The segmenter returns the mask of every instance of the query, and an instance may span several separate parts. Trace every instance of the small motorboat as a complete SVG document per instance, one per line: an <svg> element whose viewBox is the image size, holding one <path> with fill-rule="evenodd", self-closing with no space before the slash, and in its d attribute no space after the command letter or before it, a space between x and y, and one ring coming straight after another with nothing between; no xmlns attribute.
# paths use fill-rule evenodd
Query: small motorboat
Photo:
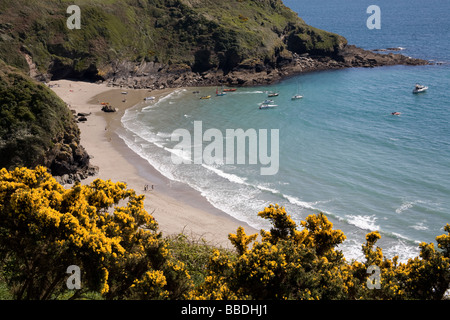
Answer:
<svg viewBox="0 0 450 320"><path fill-rule="evenodd" d="M212 97L209 95L207 96L203 96L199 98L203 100L205 99L209 99Z"/></svg>
<svg viewBox="0 0 450 320"><path fill-rule="evenodd" d="M222 90L225 92L233 92L237 90L236 88L226 88Z"/></svg>
<svg viewBox="0 0 450 320"><path fill-rule="evenodd" d="M421 84L416 84L413 90L414 95L415 94L425 92L428 88L427 86L419 85Z"/></svg>
<svg viewBox="0 0 450 320"><path fill-rule="evenodd" d="M259 109L268 109L277 107L277 105L275 105L263 104L259 106Z"/></svg>
<svg viewBox="0 0 450 320"><path fill-rule="evenodd" d="M223 91L219 92L217 88L216 90L216 96L223 96L227 94Z"/></svg>
<svg viewBox="0 0 450 320"><path fill-rule="evenodd" d="M278 93L270 93L269 92L268 97L276 97L280 94Z"/></svg>
<svg viewBox="0 0 450 320"><path fill-rule="evenodd" d="M155 99L155 97L153 96L149 97L145 97L144 100L146 101L150 101Z"/></svg>
<svg viewBox="0 0 450 320"><path fill-rule="evenodd" d="M390 114L395 115L401 115L401 113L399 112L393 112Z"/></svg>
<svg viewBox="0 0 450 320"><path fill-rule="evenodd" d="M303 98L303 96L298 94L295 95L290 99L295 100Z"/></svg>

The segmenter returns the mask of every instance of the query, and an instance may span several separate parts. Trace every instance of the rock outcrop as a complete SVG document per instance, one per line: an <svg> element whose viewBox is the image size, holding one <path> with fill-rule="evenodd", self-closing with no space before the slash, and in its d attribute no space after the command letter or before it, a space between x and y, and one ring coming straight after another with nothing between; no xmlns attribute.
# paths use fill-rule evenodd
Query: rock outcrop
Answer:
<svg viewBox="0 0 450 320"><path fill-rule="evenodd" d="M116 112L116 109L110 105L108 104L103 106L102 106L101 110L104 112L109 113Z"/></svg>
<svg viewBox="0 0 450 320"><path fill-rule="evenodd" d="M212 86L220 85L237 86L244 86L265 85L277 82L287 77L302 73L316 71L360 67L370 68L382 66L399 65L423 65L430 64L429 61L411 58L400 54L384 54L362 49L352 45L346 45L336 51L331 55L311 55L307 53L300 54L288 50L278 57L276 65L259 60L244 61L228 72L218 69L211 69L200 72L194 72L188 68L172 69L161 64L152 62L135 64L128 62L117 64L110 77L105 80L109 86L116 87L157 89L179 87Z"/></svg>
<svg viewBox="0 0 450 320"><path fill-rule="evenodd" d="M94 175L98 172L98 167L90 165L90 157L84 147L80 145L79 132L78 127L73 127L53 138L53 148L47 151L45 157L43 164L48 167L51 173L60 183L69 184L79 181L88 177Z"/></svg>

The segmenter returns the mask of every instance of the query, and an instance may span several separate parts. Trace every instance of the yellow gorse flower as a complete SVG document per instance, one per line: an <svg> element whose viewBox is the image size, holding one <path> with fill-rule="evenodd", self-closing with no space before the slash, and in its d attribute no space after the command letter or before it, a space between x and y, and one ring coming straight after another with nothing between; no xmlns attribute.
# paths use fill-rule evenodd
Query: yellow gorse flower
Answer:
<svg viewBox="0 0 450 320"><path fill-rule="evenodd" d="M36 239L41 239L41 252L55 248L55 253L62 256L71 263L81 263L81 268L92 282L97 283L101 294L108 296L115 295L120 287L115 284L118 280L128 282L128 277L137 276L135 283L148 292L157 292L157 298L166 298L170 293L164 288L167 284L165 273L185 279L188 288L190 279L184 264L171 258L170 251L157 232L158 226L155 220L144 208L144 196L136 194L134 190L128 189L125 183L97 179L88 185L76 184L68 190L63 187L41 166L35 169L17 168L12 171L0 169L0 228L8 228L10 235L17 235L34 246ZM141 274L128 274L134 265L140 265ZM58 256L53 257L49 250L48 257L58 260Z"/></svg>

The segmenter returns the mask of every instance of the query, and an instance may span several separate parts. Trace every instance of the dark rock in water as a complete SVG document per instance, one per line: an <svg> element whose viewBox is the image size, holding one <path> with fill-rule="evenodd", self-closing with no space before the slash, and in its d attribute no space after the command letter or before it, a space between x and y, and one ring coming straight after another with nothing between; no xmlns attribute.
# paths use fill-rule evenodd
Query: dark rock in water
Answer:
<svg viewBox="0 0 450 320"><path fill-rule="evenodd" d="M105 112L116 112L116 109L114 108L110 105L104 105L101 110Z"/></svg>
<svg viewBox="0 0 450 320"><path fill-rule="evenodd" d="M78 118L79 123L80 122L84 122L87 121L87 118L84 116L82 116Z"/></svg>

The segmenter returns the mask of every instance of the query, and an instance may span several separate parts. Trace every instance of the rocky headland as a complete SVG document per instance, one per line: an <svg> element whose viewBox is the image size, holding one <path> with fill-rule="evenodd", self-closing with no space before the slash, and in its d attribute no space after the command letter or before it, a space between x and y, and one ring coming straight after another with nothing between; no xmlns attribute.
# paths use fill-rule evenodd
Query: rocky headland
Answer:
<svg viewBox="0 0 450 320"><path fill-rule="evenodd" d="M382 54L359 48L353 45L346 45L332 55L320 55L300 54L293 52L287 52L278 59L276 66L256 60L242 62L228 72L218 69L212 69L201 72L194 72L189 69L174 69L160 63L144 62L138 64L129 62L117 64L109 77L104 80L109 86L127 88L146 88L151 90L167 88L184 87L215 86L219 85L234 86L252 86L273 84L285 78L303 73L317 71L359 67L368 68L397 65L409 65L414 66L432 64L426 60L408 57L397 53Z"/></svg>

